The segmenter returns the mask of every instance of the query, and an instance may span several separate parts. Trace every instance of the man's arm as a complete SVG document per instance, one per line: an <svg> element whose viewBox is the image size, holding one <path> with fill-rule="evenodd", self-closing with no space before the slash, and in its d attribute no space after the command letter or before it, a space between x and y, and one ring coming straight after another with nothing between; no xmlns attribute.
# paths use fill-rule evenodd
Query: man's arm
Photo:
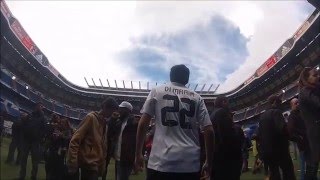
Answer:
<svg viewBox="0 0 320 180"><path fill-rule="evenodd" d="M213 157L214 139L214 133L212 125L208 125L210 126L206 126L203 128L203 132L205 144L206 161L206 162L211 169L212 165Z"/></svg>
<svg viewBox="0 0 320 180"><path fill-rule="evenodd" d="M144 113L141 118L139 122L137 132L136 139L136 143L135 162L136 170L142 170L143 166L143 157L142 153L144 141L146 136L147 128L151 120L151 116L145 113Z"/></svg>
<svg viewBox="0 0 320 180"><path fill-rule="evenodd" d="M88 130L92 124L92 117L89 115L87 115L82 121L77 130L72 137L70 141L69 146L67 160L67 164L70 171L73 172L78 168L78 154L80 145L86 134Z"/></svg>

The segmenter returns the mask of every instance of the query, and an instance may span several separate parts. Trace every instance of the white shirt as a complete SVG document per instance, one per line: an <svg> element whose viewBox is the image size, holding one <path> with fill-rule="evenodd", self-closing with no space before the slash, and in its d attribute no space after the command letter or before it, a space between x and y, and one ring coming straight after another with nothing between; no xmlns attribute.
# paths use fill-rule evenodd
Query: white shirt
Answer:
<svg viewBox="0 0 320 180"><path fill-rule="evenodd" d="M121 129L117 142L115 149L115 159L116 161L120 161L121 152L122 136L123 131L127 123L128 118L126 118L122 123Z"/></svg>
<svg viewBox="0 0 320 180"><path fill-rule="evenodd" d="M148 163L148 168L162 172L175 172L179 173L190 172L200 172L200 154L199 127L201 131L205 126L212 125L210 119L209 115L203 100L197 93L183 86L176 83L169 83L151 90L143 107L140 113L145 113L155 117L155 131L152 148Z"/></svg>

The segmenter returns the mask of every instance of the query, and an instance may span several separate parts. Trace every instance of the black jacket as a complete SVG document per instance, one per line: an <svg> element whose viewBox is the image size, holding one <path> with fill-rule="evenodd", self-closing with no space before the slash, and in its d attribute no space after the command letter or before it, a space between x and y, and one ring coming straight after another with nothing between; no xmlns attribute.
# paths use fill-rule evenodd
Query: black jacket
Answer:
<svg viewBox="0 0 320 180"><path fill-rule="evenodd" d="M120 163L125 164L133 165L134 164L135 154L136 138L137 128L138 124L134 121L134 116L130 115L128 118L127 123L122 133L121 150L120 159ZM107 159L109 159L114 156L115 147L121 130L122 122L120 119L111 119L108 125L108 155Z"/></svg>
<svg viewBox="0 0 320 180"><path fill-rule="evenodd" d="M296 109L298 110L292 110L288 118L288 130L290 138L290 140L296 142L300 151L304 151L308 147L308 143L306 134L306 130L304 122L301 117L300 112L300 110Z"/></svg>
<svg viewBox="0 0 320 180"><path fill-rule="evenodd" d="M313 159L318 162L320 161L320 90L318 89L314 89L305 87L300 90L299 99L299 103L301 118L304 120L306 128L308 140L309 142L312 158Z"/></svg>
<svg viewBox="0 0 320 180"><path fill-rule="evenodd" d="M276 157L282 156L283 154L287 154L289 150L289 137L285 120L280 109L279 109L272 108L267 110L261 115L259 123L258 137L260 142L260 150L262 158L271 156Z"/></svg>
<svg viewBox="0 0 320 180"><path fill-rule="evenodd" d="M218 108L213 111L213 112L210 117L214 129L215 137L215 156L219 156L223 154L225 155L225 158L229 158L233 160L236 160L241 159L242 154L241 151L243 140L243 132L234 126L234 125L230 111L226 108Z"/></svg>
<svg viewBox="0 0 320 180"><path fill-rule="evenodd" d="M45 118L43 112L32 112L32 114L28 115L28 118L23 121L22 122L22 133L23 141L30 142L40 142L44 136L45 130L46 129L45 122L46 124Z"/></svg>

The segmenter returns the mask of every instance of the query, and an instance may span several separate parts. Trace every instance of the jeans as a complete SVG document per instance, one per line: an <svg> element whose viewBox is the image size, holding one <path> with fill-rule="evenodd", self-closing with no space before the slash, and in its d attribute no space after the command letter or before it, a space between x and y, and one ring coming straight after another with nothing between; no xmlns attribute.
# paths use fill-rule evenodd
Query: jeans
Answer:
<svg viewBox="0 0 320 180"><path fill-rule="evenodd" d="M20 165L21 163L20 175L20 179L25 179L26 173L27 160L28 158L29 152L31 152L32 165L31 178L34 179L36 178L38 170L39 156L39 146L40 148L39 142L28 142L24 141L21 145L21 160Z"/></svg>
<svg viewBox="0 0 320 180"><path fill-rule="evenodd" d="M128 180L133 168L133 165L123 164L122 164L118 161L116 161L116 180Z"/></svg>
<svg viewBox="0 0 320 180"><path fill-rule="evenodd" d="M307 180L318 180L317 175L318 168L319 164L317 163L308 163L307 161L306 170L306 171L304 179Z"/></svg>
<svg viewBox="0 0 320 180"><path fill-rule="evenodd" d="M284 153L280 155L274 155L270 154L269 156L265 156L265 164L266 162L269 167L270 175L270 180L293 180L297 179L295 177L293 165L291 157L289 153L288 151L288 153ZM282 173L282 179L279 171L279 167L281 169Z"/></svg>
<svg viewBox="0 0 320 180"><path fill-rule="evenodd" d="M98 178L99 176L97 171L92 170L85 168L81 168L81 180L98 180Z"/></svg>
<svg viewBox="0 0 320 180"><path fill-rule="evenodd" d="M300 180L304 180L305 174L306 170L305 172L306 168L306 165L305 152L300 151L302 152L299 153L300 157L300 171L301 169L300 174Z"/></svg>

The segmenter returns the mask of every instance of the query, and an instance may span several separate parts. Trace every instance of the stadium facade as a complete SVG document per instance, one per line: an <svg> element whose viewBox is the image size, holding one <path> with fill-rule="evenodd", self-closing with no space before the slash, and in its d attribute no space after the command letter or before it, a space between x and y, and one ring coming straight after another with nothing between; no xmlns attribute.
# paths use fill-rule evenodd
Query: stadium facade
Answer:
<svg viewBox="0 0 320 180"><path fill-rule="evenodd" d="M23 28L19 22L13 15L4 1L1 1L1 112L5 112L14 118L19 116L20 111L30 112L35 102L42 102L45 107L46 114L56 113L69 118L76 124L82 119L89 110L94 110L98 108L102 99L108 96L112 96L119 102L124 100L129 101L134 105L134 113L138 114L150 90L149 87L144 89L141 88L135 89L132 85L128 87L106 87L102 85L89 85L89 83L87 88L78 86L69 81L53 67L48 59ZM230 105L234 113L234 121L241 123L255 120L266 108L266 104L265 100L272 94L278 94L282 96L283 104L284 108L288 108L288 100L298 95L298 88L295 82L304 66L319 66L320 62L320 15L319 10L315 10L307 19L295 33L295 34L283 43L256 71L256 72L238 87L228 92L221 94L217 94L210 90L212 86L207 90L203 91L204 87L198 92L204 99L207 105L209 111L213 109L213 103L215 98L219 95L226 95L230 100Z"/></svg>

